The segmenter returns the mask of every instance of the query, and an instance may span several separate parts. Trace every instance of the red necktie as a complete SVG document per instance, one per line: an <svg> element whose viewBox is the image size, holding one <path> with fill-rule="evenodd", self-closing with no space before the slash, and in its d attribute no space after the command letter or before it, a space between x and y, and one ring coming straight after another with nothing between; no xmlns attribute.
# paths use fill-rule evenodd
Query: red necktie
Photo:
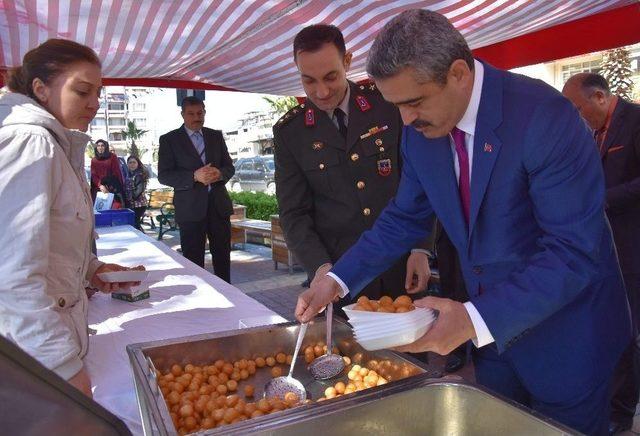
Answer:
<svg viewBox="0 0 640 436"><path fill-rule="evenodd" d="M459 183L458 183L461 202L465 220L468 224L469 220L470 200L470 187L469 164L469 159L465 144L465 133L456 127L455 126L451 133L451 135L455 144L455 150L457 154L460 172L459 173Z"/></svg>

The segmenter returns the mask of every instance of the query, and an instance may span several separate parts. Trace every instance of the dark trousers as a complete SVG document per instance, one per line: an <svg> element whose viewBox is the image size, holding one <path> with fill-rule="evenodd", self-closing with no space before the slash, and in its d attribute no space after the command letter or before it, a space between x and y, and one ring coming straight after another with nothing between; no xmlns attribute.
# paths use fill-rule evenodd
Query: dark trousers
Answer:
<svg viewBox="0 0 640 436"><path fill-rule="evenodd" d="M142 206L142 207L133 208L132 210L134 211L135 217L135 228L142 231L141 223L144 216L144 214L147 208L146 206Z"/></svg>
<svg viewBox="0 0 640 436"><path fill-rule="evenodd" d="M199 266L204 268L205 243L208 238L209 244L209 249L212 256L214 271L215 275L230 283L230 260L231 234L230 217L221 215L215 206L212 196L209 196L209 200L207 214L203 220L197 221L188 221L179 223L182 253L188 259Z"/></svg>
<svg viewBox="0 0 640 436"><path fill-rule="evenodd" d="M527 382L535 386L536 380L522 380L506 357L498 355L494 343L478 349L474 349L472 354L475 368L476 381L491 390L505 396L563 424L588 435L608 435L608 429L610 377L606 377L594 386L586 387L581 387L579 391L568 393L565 386L558 386L555 392L544 392L544 398L535 398L529 393L533 390L527 388Z"/></svg>
<svg viewBox="0 0 640 436"><path fill-rule="evenodd" d="M623 425L631 425L633 420L639 399L640 387L640 345L638 341L639 326L638 321L640 310L640 274L624 274L624 279L630 306L634 340L633 339L622 355L615 371L612 385L611 418L612 421Z"/></svg>

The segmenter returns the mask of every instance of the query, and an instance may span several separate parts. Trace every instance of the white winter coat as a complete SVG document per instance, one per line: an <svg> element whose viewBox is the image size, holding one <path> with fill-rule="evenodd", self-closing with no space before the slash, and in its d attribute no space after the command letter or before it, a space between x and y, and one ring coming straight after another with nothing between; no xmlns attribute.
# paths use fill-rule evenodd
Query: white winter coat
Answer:
<svg viewBox="0 0 640 436"><path fill-rule="evenodd" d="M24 350L64 378L69 379L82 368L82 357L86 354L88 342L86 282L101 264L91 252L91 243L93 236L93 217L91 199L83 168L85 147L89 139L85 133L65 129L52 115L30 98L21 94L8 92L0 96L0 251L0 333L17 344Z"/></svg>

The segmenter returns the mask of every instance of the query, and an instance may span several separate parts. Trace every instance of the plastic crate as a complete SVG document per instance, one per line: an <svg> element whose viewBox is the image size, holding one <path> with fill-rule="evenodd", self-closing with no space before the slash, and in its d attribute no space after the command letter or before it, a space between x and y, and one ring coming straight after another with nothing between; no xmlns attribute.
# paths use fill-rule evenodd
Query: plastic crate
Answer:
<svg viewBox="0 0 640 436"><path fill-rule="evenodd" d="M135 225L135 213L129 209L111 209L113 210L94 211L95 219L95 227L107 227L125 225Z"/></svg>

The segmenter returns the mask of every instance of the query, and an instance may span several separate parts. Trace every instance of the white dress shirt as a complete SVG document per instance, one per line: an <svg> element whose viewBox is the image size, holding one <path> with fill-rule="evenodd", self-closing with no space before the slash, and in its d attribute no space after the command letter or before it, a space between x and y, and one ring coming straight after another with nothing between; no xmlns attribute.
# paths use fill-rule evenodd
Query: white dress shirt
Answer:
<svg viewBox="0 0 640 436"><path fill-rule="evenodd" d="M466 111L456 127L465 133L465 143L468 155L470 168L469 167L470 184L472 184L473 152L475 129L481 95L484 73L484 69L482 64L474 59L474 80L471 97ZM472 341L477 348L494 342L495 341L486 324L472 302L463 303L471 320L477 337ZM460 172L460 167L453 140L451 140L451 150L454 162L454 170L456 175L456 179L459 180ZM337 276L331 272L326 273L338 283L341 288L340 297L346 296L349 292L348 288L344 282Z"/></svg>

